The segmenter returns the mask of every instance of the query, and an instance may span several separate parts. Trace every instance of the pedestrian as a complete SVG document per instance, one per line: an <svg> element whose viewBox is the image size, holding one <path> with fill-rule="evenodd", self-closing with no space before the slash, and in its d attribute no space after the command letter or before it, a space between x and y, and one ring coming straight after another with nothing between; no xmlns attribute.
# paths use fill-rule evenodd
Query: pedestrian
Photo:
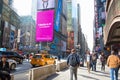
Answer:
<svg viewBox="0 0 120 80"><path fill-rule="evenodd" d="M78 54L77 54L75 49L73 49L72 48L71 53L68 57L67 60L67 65L69 65L70 73L70 80L73 80L73 74L75 78L75 80L77 80L77 69L80 63L80 59Z"/></svg>
<svg viewBox="0 0 120 80"><path fill-rule="evenodd" d="M6 56L2 56L0 63L0 76L1 80L7 80L5 79L10 80L11 80L10 71L9 66L9 62L8 64Z"/></svg>
<svg viewBox="0 0 120 80"><path fill-rule="evenodd" d="M92 65L91 62L91 56L89 51L87 49L86 54L86 60L88 72L90 73L90 69Z"/></svg>
<svg viewBox="0 0 120 80"><path fill-rule="evenodd" d="M59 52L58 57L58 61L60 61L61 60L61 56Z"/></svg>
<svg viewBox="0 0 120 80"><path fill-rule="evenodd" d="M96 71L96 67L97 57L96 53L93 53L92 56L92 71Z"/></svg>
<svg viewBox="0 0 120 80"><path fill-rule="evenodd" d="M118 50L118 54L117 55L119 58L120 61L120 50ZM119 64L118 68L117 73L119 72L120 66Z"/></svg>
<svg viewBox="0 0 120 80"><path fill-rule="evenodd" d="M29 63L29 54L26 55L28 61Z"/></svg>
<svg viewBox="0 0 120 80"><path fill-rule="evenodd" d="M107 65L110 69L110 76L111 80L118 80L118 68L120 64L120 61L118 56L116 56L114 51L112 51L110 56L108 57L107 61Z"/></svg>
<svg viewBox="0 0 120 80"><path fill-rule="evenodd" d="M120 50L118 50L118 56L120 60ZM118 71L120 69L120 65L119 64L119 68Z"/></svg>
<svg viewBox="0 0 120 80"><path fill-rule="evenodd" d="M106 58L104 52L101 52L100 56L101 54L100 58L101 64L101 71L105 71Z"/></svg>

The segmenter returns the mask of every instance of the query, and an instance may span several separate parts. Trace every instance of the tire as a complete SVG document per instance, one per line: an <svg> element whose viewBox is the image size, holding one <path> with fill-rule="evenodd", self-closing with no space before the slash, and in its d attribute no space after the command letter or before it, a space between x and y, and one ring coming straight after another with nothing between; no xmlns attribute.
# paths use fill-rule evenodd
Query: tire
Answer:
<svg viewBox="0 0 120 80"><path fill-rule="evenodd" d="M45 64L46 65L48 65L46 61Z"/></svg>
<svg viewBox="0 0 120 80"><path fill-rule="evenodd" d="M11 64L10 69L13 70L16 68L16 64L12 63L14 64Z"/></svg>
<svg viewBox="0 0 120 80"><path fill-rule="evenodd" d="M35 65L32 65L32 67L35 67Z"/></svg>

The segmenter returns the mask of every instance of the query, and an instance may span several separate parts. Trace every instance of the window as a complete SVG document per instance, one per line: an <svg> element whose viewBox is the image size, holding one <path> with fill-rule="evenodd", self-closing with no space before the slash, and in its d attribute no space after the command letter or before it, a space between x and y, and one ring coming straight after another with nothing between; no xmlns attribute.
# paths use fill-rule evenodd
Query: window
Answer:
<svg viewBox="0 0 120 80"><path fill-rule="evenodd" d="M42 58L42 56L40 55L37 55L33 56L33 58Z"/></svg>
<svg viewBox="0 0 120 80"><path fill-rule="evenodd" d="M47 58L51 58L50 55L46 55L43 57Z"/></svg>

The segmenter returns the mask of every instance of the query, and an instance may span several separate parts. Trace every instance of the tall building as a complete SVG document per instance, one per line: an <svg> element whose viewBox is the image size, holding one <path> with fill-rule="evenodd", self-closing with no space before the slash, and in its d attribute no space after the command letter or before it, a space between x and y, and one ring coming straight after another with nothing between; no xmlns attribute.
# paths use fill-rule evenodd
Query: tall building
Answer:
<svg viewBox="0 0 120 80"><path fill-rule="evenodd" d="M2 4L1 7L2 5L1 9L1 13L0 28L1 32L0 39L1 37L0 42L0 47L7 47L5 48L9 49L17 48L17 41L18 29L20 25L19 26L20 22L20 18L18 14L14 11L13 10L10 6L9 1L11 0L2 0L4 1L0 4Z"/></svg>
<svg viewBox="0 0 120 80"><path fill-rule="evenodd" d="M94 51L98 52L99 53L104 50L104 46L103 35L103 29L105 25L105 21L106 17L105 12L105 8L106 0L95 0L94 3L95 9L94 7L95 12L94 10L95 14L95 18L93 19L95 19L94 24Z"/></svg>
<svg viewBox="0 0 120 80"><path fill-rule="evenodd" d="M105 46L111 48L109 47L114 48L120 49L120 24L119 26L120 22L120 0L107 0L106 5L106 24L104 28L104 42Z"/></svg>
<svg viewBox="0 0 120 80"><path fill-rule="evenodd" d="M31 13L33 20L37 21L36 20L37 10L37 0L32 0L32 6Z"/></svg>
<svg viewBox="0 0 120 80"><path fill-rule="evenodd" d="M31 48L34 48L36 43L35 40L35 22L32 18L32 16L22 16L21 18L21 22L20 27L21 25L20 30L21 32L20 33L21 37L20 38L19 48L23 50L25 50L23 49L27 50L31 50ZM25 48L26 48L27 49L25 49Z"/></svg>
<svg viewBox="0 0 120 80"><path fill-rule="evenodd" d="M32 3L33 3L32 6L32 15L34 20L39 19L35 16L37 15L37 12L42 12L40 13L47 11L53 11L54 13L54 17L53 15L54 19L54 24L53 22L54 28L53 40L52 42L48 41L38 41L38 45L39 43L40 45L39 44L40 50L46 50L46 48L49 52L49 53L57 55L60 54L64 53L66 51L67 33L67 14L66 10L67 12L67 7L66 0L48 0L48 5L46 5L46 3L42 0L33 0ZM40 19L41 17L38 18Z"/></svg>
<svg viewBox="0 0 120 80"><path fill-rule="evenodd" d="M77 44L78 46L78 26L79 28L78 23L78 13L77 9L78 11L77 4L78 4L77 1L73 0L72 1L72 25L74 33L74 46L75 48Z"/></svg>
<svg viewBox="0 0 120 80"><path fill-rule="evenodd" d="M51 44L50 42L50 53L52 53L58 55L59 54L64 55L64 54L66 51L67 37L67 11L66 13L67 9L67 4L66 0L55 0L56 5L55 10L55 14L54 29L54 40Z"/></svg>
<svg viewBox="0 0 120 80"><path fill-rule="evenodd" d="M78 43L78 25L79 27L78 22L78 13L77 9L78 11L77 5L77 1L73 0L67 0L67 8L68 14L67 19L68 17L67 25L68 39L68 41L67 48L71 48L69 49L76 47L76 46ZM71 37L73 34L75 36ZM70 36L69 36L69 35L70 35Z"/></svg>
<svg viewBox="0 0 120 80"><path fill-rule="evenodd" d="M67 44L67 48L70 49L74 48L74 34L72 26L72 4L71 0L67 0L67 20L68 18L67 23L67 31L68 35Z"/></svg>

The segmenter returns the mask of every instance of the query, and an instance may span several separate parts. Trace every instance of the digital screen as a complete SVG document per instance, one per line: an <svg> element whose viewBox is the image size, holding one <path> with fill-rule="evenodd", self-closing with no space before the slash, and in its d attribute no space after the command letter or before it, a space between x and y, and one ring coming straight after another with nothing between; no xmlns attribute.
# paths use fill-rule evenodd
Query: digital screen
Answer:
<svg viewBox="0 0 120 80"><path fill-rule="evenodd" d="M58 0L58 6L56 10L56 16L54 29L57 31L60 31L60 17L62 9L62 0Z"/></svg>
<svg viewBox="0 0 120 80"><path fill-rule="evenodd" d="M46 42L44 41L48 42L46 41L52 41L53 39L53 32L54 18L54 10L48 10L44 11L38 11L37 13L37 17L36 30L36 41L39 42Z"/></svg>
<svg viewBox="0 0 120 80"><path fill-rule="evenodd" d="M37 10L39 10L50 9L55 8L55 0L37 0Z"/></svg>

